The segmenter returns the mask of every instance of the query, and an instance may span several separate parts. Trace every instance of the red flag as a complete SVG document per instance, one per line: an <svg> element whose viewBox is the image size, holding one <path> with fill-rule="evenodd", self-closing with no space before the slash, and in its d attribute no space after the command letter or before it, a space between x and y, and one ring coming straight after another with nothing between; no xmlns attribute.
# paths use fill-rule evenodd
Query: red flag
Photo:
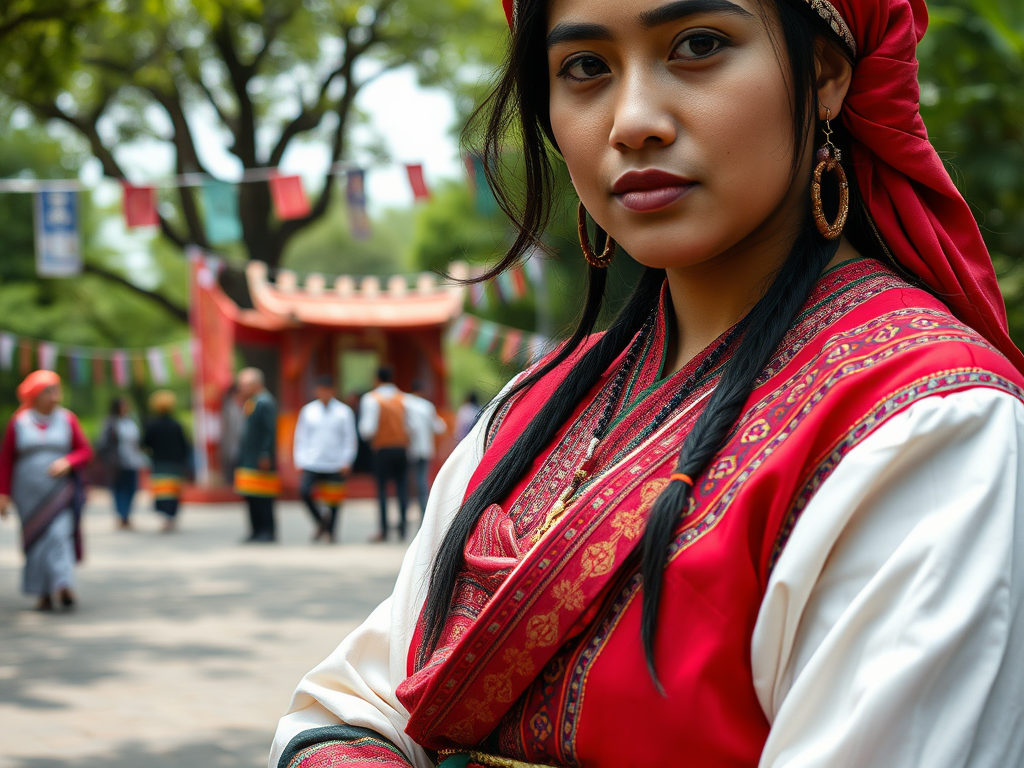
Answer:
<svg viewBox="0 0 1024 768"><path fill-rule="evenodd" d="M408 164L406 167L412 192L416 201L427 200L430 198L430 193L425 181L423 171L423 166L420 164Z"/></svg>
<svg viewBox="0 0 1024 768"><path fill-rule="evenodd" d="M103 358L97 357L92 360L93 366L93 383L100 385L104 384L106 379L105 374L105 363Z"/></svg>
<svg viewBox="0 0 1024 768"><path fill-rule="evenodd" d="M308 216L311 210L310 204L306 195L299 176L282 176L274 172L268 180L277 218L281 220L289 220L302 218Z"/></svg>
<svg viewBox="0 0 1024 768"><path fill-rule="evenodd" d="M502 348L501 355L501 362L507 365L513 360L520 351L523 334L520 330L512 329L507 332L505 338Z"/></svg>
<svg viewBox="0 0 1024 768"><path fill-rule="evenodd" d="M26 339L19 342L19 370L22 376L26 376L32 371L33 349L33 345L32 341Z"/></svg>
<svg viewBox="0 0 1024 768"><path fill-rule="evenodd" d="M159 218L156 206L156 190L152 187L136 187L127 182L123 182L123 209L127 228L159 226Z"/></svg>

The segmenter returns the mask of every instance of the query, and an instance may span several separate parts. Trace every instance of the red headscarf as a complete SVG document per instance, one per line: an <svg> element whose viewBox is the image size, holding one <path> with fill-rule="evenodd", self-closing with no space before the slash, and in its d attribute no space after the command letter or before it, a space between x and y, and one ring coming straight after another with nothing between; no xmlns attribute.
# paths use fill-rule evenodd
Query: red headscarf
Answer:
<svg viewBox="0 0 1024 768"><path fill-rule="evenodd" d="M853 165L860 190L880 235L898 262L917 276L948 305L954 314L1000 350L1019 370L1024 371L1024 357L1009 337L1005 308L988 251L966 201L959 193L929 140L919 109L917 45L927 29L928 17L924 0L832 0L833 8L824 0L815 0L820 13L843 38L842 20L852 35L857 55L852 80L841 114L853 140ZM513 0L502 0L511 26L513 17ZM829 18L834 9L840 19Z"/></svg>
<svg viewBox="0 0 1024 768"><path fill-rule="evenodd" d="M59 375L52 371L46 370L37 370L27 376L17 388L17 396L21 404L21 409L30 408L41 393L49 387L59 385L61 381Z"/></svg>

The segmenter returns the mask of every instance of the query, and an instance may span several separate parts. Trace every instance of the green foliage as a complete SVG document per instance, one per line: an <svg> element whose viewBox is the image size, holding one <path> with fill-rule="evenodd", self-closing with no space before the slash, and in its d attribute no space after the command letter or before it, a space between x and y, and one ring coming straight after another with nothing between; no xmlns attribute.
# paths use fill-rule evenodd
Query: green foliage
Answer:
<svg viewBox="0 0 1024 768"><path fill-rule="evenodd" d="M1008 308L1012 334L1019 345L1024 344L1024 6L1017 0L940 0L929 5L931 23L919 49L922 111L933 144L946 162L955 182L970 202L996 266Z"/></svg>
<svg viewBox="0 0 1024 768"><path fill-rule="evenodd" d="M244 168L277 167L293 141L327 142L332 162L379 154L379 147L351 148L348 133L360 118L354 102L361 88L385 71L412 65L423 83L473 90L476 73L489 66L504 36L501 6L492 0L192 0L172 3L159 0L77 0L68 14L22 18L18 31L0 50L0 92L33 110L38 119L61 121L83 137L109 177L125 177L114 153L116 145L142 138L168 142L174 149L176 172L205 172L190 121L199 110L216 117L228 148ZM331 211L336 185L325 182L308 218L283 222L276 221L265 184L243 185L239 191L245 255L277 266L292 237ZM173 243L207 245L200 203L193 188L181 188L176 211L165 216L162 231Z"/></svg>
<svg viewBox="0 0 1024 768"><path fill-rule="evenodd" d="M414 212L407 210L393 209L376 218L372 224L372 236L365 241L352 238L343 202L337 202L322 221L298 234L288 245L282 258L281 266L303 273L318 272L327 275L334 275L340 272L356 275L375 275L383 277L414 271L409 254L413 239Z"/></svg>

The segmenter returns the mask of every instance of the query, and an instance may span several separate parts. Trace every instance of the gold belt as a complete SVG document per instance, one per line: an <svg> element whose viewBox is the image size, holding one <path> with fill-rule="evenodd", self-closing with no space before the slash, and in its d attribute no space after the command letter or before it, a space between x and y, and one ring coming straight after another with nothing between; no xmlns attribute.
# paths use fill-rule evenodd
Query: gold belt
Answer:
<svg viewBox="0 0 1024 768"><path fill-rule="evenodd" d="M440 759L439 764L449 757L460 755L468 756L470 762L476 763L491 768L556 768L556 767L530 763L504 757L492 755L476 751L447 749L437 752Z"/></svg>

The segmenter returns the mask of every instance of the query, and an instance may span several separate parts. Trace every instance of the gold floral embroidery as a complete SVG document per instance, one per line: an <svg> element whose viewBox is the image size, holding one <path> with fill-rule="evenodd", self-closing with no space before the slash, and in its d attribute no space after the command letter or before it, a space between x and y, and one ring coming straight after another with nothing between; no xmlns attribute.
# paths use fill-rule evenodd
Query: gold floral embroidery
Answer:
<svg viewBox="0 0 1024 768"><path fill-rule="evenodd" d="M769 434L770 430L770 426L767 420L763 418L759 418L750 424L744 431L741 437L741 443L748 444L759 441Z"/></svg>
<svg viewBox="0 0 1024 768"><path fill-rule="evenodd" d="M533 649L553 646L559 640L559 614L561 610L578 611L584 607L586 599L581 586L589 578L604 576L613 570L616 559L616 549L620 539L635 540L642 531L646 511L669 482L663 478L646 482L641 490L641 503L638 509L617 511L611 521L612 534L608 540L589 544L581 556L581 572L573 579L563 579L554 585L551 592L555 605L549 612L532 616L527 622L525 642L522 649L507 648L501 657L506 666L502 671L485 675L482 681L484 698L470 700L464 705L468 716L447 728L446 735L457 742L467 743L473 740L473 724L477 719L484 722L493 719L489 707L492 702L508 703L514 696L513 680L517 677L531 677L535 674L536 666L531 653Z"/></svg>

